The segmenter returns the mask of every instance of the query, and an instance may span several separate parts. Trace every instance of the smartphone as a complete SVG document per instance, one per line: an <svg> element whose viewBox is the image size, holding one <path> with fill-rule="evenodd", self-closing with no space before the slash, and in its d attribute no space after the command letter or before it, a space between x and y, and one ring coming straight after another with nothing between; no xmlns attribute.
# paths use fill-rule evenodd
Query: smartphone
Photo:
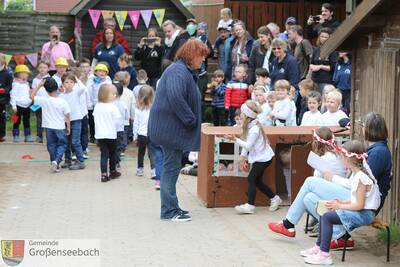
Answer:
<svg viewBox="0 0 400 267"><path fill-rule="evenodd" d="M54 41L58 41L58 35L53 35L52 38Z"/></svg>
<svg viewBox="0 0 400 267"><path fill-rule="evenodd" d="M157 38L155 37L149 37L151 38L147 38L147 42L148 44L152 44L152 43L156 42Z"/></svg>

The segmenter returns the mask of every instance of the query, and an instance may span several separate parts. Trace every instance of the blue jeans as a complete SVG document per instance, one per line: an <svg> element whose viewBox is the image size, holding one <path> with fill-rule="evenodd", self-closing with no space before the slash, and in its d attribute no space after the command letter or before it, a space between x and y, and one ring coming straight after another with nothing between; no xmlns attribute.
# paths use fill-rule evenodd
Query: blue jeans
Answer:
<svg viewBox="0 0 400 267"><path fill-rule="evenodd" d="M76 155L78 161L83 162L84 160L83 156L83 152L81 142L81 128L82 124L81 120L75 120L70 122L71 132L69 136L68 137L68 142L67 147L65 153L65 159L66 161L70 161L72 160L71 153L71 149L73 149Z"/></svg>
<svg viewBox="0 0 400 267"><path fill-rule="evenodd" d="M308 177L305 181L292 204L289 209L286 217L291 223L296 225L300 220L303 214L307 211L315 218L319 220L319 216L316 212L316 205L319 200L330 200L335 199L346 200L350 199L350 189L334 183L327 181L322 178L314 177ZM334 227L334 237L340 237L340 235L344 234L344 227Z"/></svg>
<svg viewBox="0 0 400 267"><path fill-rule="evenodd" d="M150 141L150 150L152 151L153 155L154 162L156 174L156 180L160 180L160 179L162 175L164 156L163 157L163 152L162 147Z"/></svg>
<svg viewBox="0 0 400 267"><path fill-rule="evenodd" d="M50 155L50 161L55 161L58 163L60 163L65 152L67 145L67 139L65 134L65 130L50 129L46 128L46 132L47 148Z"/></svg>
<svg viewBox="0 0 400 267"><path fill-rule="evenodd" d="M182 150L178 150L162 147L164 158L162 176L160 182L161 211L161 219L171 219L180 212L180 208L178 203L178 199L176 193L176 185L177 181L180 171L181 167L181 163L183 152Z"/></svg>

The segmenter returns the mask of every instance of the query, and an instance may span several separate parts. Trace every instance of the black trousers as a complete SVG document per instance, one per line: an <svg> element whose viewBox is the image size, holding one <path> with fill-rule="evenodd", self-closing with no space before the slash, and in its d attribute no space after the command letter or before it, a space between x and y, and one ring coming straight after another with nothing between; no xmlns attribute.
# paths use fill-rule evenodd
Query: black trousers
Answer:
<svg viewBox="0 0 400 267"><path fill-rule="evenodd" d="M213 116L213 120L214 126L226 126L226 111L224 107L220 108L216 107L212 107Z"/></svg>
<svg viewBox="0 0 400 267"><path fill-rule="evenodd" d="M255 201L256 193L256 188L257 188L271 199L271 198L275 197L275 193L266 185L262 182L264 170L271 164L271 160L267 162L256 162L252 164L252 167L248 176L248 204L254 205Z"/></svg>
<svg viewBox="0 0 400 267"><path fill-rule="evenodd" d="M93 113L93 110L88 110L88 120L89 128L90 140L94 140L95 138L95 125Z"/></svg>
<svg viewBox="0 0 400 267"><path fill-rule="evenodd" d="M21 118L22 118L24 129L30 129L30 108L25 108L17 106L17 112L18 120L13 124L13 128L14 130L19 129L19 126L21 122Z"/></svg>
<svg viewBox="0 0 400 267"><path fill-rule="evenodd" d="M110 172L116 170L116 166L118 158L117 155L117 139L98 139L98 144L100 148L101 154L100 166L102 174L107 173L107 166L109 162L109 168Z"/></svg>
<svg viewBox="0 0 400 267"><path fill-rule="evenodd" d="M42 119L42 110L41 108L35 112L36 117L37 131L37 137L41 138L42 140L43 136Z"/></svg>
<svg viewBox="0 0 400 267"><path fill-rule="evenodd" d="M0 104L0 138L1 138L5 137L6 133L6 105L4 104Z"/></svg>
<svg viewBox="0 0 400 267"><path fill-rule="evenodd" d="M145 157L146 147L147 147L149 159L150 161L151 169L154 169L154 163L151 149L150 148L150 144L149 140L147 136L138 135L138 140L137 138L138 144L138 168L143 168L144 164L144 155Z"/></svg>

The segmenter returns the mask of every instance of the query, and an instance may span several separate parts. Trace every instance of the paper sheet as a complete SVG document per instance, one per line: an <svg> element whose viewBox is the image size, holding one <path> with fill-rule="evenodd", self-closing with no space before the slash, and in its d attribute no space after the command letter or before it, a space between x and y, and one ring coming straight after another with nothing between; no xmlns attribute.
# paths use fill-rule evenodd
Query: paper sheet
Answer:
<svg viewBox="0 0 400 267"><path fill-rule="evenodd" d="M310 151L307 161L308 164L313 168L317 170L322 173L325 172L332 172L329 162L326 161L322 158L316 154L314 152Z"/></svg>

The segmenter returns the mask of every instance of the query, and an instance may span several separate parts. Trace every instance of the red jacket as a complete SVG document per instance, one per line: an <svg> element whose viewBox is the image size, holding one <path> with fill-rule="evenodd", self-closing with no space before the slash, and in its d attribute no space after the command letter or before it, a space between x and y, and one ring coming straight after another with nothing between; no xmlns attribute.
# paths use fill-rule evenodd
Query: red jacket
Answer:
<svg viewBox="0 0 400 267"><path fill-rule="evenodd" d="M130 55L131 53L128 43L125 39L120 31L116 31L116 34L117 42L124 48L125 52L126 53ZM91 52L92 50L92 55L94 55L96 48L97 45L102 42L103 31L99 31L101 32L98 32L92 42L92 47Z"/></svg>
<svg viewBox="0 0 400 267"><path fill-rule="evenodd" d="M224 106L227 107L231 107L240 108L243 103L247 100L249 96L248 85L244 82L233 80L226 85L225 93Z"/></svg>

